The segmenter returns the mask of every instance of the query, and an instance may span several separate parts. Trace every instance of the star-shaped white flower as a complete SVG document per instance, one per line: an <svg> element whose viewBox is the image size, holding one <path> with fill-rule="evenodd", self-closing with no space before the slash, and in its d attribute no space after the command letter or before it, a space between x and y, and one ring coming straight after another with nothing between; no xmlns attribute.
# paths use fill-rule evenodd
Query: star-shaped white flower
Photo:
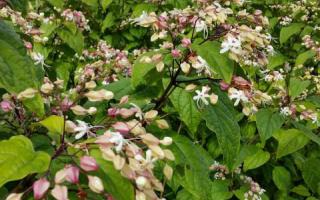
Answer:
<svg viewBox="0 0 320 200"><path fill-rule="evenodd" d="M242 90L238 90L234 88L230 88L228 92L229 93L229 97L231 100L235 99L234 107L235 106L237 106L240 102L240 101L244 102L248 102L248 99L245 94Z"/></svg>
<svg viewBox="0 0 320 200"><path fill-rule="evenodd" d="M203 104L208 105L209 103L207 99L205 99L210 97L210 94L209 96L208 92L210 89L209 87L205 86L203 86L201 91L199 90L197 90L195 91L197 95L193 97L193 100L195 100L197 104L198 107L201 107L202 105L202 103L205 103Z"/></svg>
<svg viewBox="0 0 320 200"><path fill-rule="evenodd" d="M231 51L236 52L234 53L239 53L241 49L241 42L240 38L236 37L228 36L227 39L222 42L221 47L222 49L220 51L221 54L226 52L230 50Z"/></svg>

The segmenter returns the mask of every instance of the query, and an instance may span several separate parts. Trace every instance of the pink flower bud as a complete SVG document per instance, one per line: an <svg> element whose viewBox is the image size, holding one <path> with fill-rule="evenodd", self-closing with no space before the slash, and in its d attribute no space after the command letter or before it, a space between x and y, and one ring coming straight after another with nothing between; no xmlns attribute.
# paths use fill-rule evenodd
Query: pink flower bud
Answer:
<svg viewBox="0 0 320 200"><path fill-rule="evenodd" d="M229 84L223 81L220 81L219 86L220 84L220 89L224 91L229 90L227 89L231 86Z"/></svg>
<svg viewBox="0 0 320 200"><path fill-rule="evenodd" d="M183 47L187 48L188 47L190 46L191 42L191 40L187 38L183 38L181 42Z"/></svg>
<svg viewBox="0 0 320 200"><path fill-rule="evenodd" d="M121 116L121 117L126 119L127 118L132 116L132 115L136 112L131 109L121 108L119 112L119 113Z"/></svg>
<svg viewBox="0 0 320 200"><path fill-rule="evenodd" d="M171 52L171 53L174 58L178 58L182 55L181 54L180 50L177 49L173 49Z"/></svg>
<svg viewBox="0 0 320 200"><path fill-rule="evenodd" d="M3 100L0 104L1 109L5 112L10 112L13 108L10 102L5 100Z"/></svg>
<svg viewBox="0 0 320 200"><path fill-rule="evenodd" d="M111 126L114 128L114 129L122 134L128 134L130 130L127 124L123 122L116 122L116 123Z"/></svg>
<svg viewBox="0 0 320 200"><path fill-rule="evenodd" d="M108 115L109 117L113 117L113 118L117 116L118 114L118 109L116 108L109 108L108 111Z"/></svg>
<svg viewBox="0 0 320 200"><path fill-rule="evenodd" d="M63 101L62 101L60 106L61 106L62 111L64 111L64 112L69 110L70 108L73 104L73 102L67 98L64 98Z"/></svg>
<svg viewBox="0 0 320 200"><path fill-rule="evenodd" d="M33 186L34 198L35 200L39 200L39 199L43 198L44 194L46 193L50 186L49 180L48 182L46 178L42 178L34 182Z"/></svg>
<svg viewBox="0 0 320 200"><path fill-rule="evenodd" d="M51 192L52 196L57 200L68 200L68 191L66 186L55 185L54 189Z"/></svg>
<svg viewBox="0 0 320 200"><path fill-rule="evenodd" d="M68 165L66 168L65 173L66 171L66 180L71 183L75 184L79 182L79 172L80 172L79 168L72 165Z"/></svg>
<svg viewBox="0 0 320 200"><path fill-rule="evenodd" d="M24 42L25 47L28 49L32 49L33 47L31 43L29 42Z"/></svg>
<svg viewBox="0 0 320 200"><path fill-rule="evenodd" d="M88 171L94 171L98 170L99 167L96 161L93 157L87 156L83 156L80 160L80 165L83 170Z"/></svg>

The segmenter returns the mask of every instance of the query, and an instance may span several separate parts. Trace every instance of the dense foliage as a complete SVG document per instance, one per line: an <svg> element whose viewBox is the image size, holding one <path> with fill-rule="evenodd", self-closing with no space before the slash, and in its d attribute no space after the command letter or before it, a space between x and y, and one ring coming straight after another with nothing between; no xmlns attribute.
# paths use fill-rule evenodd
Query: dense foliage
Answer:
<svg viewBox="0 0 320 200"><path fill-rule="evenodd" d="M316 0L76 0L0 0L0 130L0 199L13 200L27 199L86 200L161 200L221 200L226 199L259 200L274 199L283 200L320 199L320 141L319 134L320 120L320 43L320 3Z"/></svg>

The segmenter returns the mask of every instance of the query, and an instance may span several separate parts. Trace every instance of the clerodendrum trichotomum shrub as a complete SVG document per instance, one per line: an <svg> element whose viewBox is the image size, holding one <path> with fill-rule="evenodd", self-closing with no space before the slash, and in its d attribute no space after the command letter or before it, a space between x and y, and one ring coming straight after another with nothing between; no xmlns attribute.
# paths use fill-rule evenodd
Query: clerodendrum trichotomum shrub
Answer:
<svg viewBox="0 0 320 200"><path fill-rule="evenodd" d="M13 200L105 200L220 200L229 199L252 200L317 200L320 196L320 123L319 119L320 101L320 2L315 0L86 0L0 0L0 199Z"/></svg>

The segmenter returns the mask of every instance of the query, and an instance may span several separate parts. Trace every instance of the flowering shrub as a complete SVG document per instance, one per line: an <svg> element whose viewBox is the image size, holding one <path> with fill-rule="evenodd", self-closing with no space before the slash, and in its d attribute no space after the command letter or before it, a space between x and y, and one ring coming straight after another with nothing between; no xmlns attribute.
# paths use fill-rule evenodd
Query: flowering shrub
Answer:
<svg viewBox="0 0 320 200"><path fill-rule="evenodd" d="M46 0L42 1L0 0L0 159L0 198L8 200L33 199L71 200L75 199L140 200L174 199L215 200L231 199L252 200L272 199L315 200L320 197L320 174L317 168L320 164L319 147L320 70L319 1L265 0L107 0Z"/></svg>

